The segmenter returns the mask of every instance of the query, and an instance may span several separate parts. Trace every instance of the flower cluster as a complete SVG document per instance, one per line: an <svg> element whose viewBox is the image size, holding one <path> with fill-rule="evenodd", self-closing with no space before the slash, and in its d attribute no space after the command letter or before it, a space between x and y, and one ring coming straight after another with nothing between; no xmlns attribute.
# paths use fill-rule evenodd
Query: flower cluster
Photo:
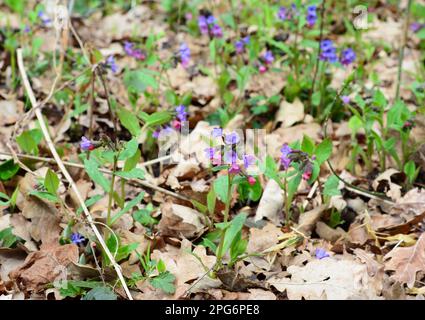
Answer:
<svg viewBox="0 0 425 320"><path fill-rule="evenodd" d="M250 41L250 37L248 35L240 40L235 42L235 49L238 54L242 54L245 50L246 45L248 45Z"/></svg>
<svg viewBox="0 0 425 320"><path fill-rule="evenodd" d="M320 43L321 51L320 58L322 61L326 61L330 63L335 63L339 60L338 59L336 52L336 48L331 40L324 40Z"/></svg>
<svg viewBox="0 0 425 320"><path fill-rule="evenodd" d="M182 126L182 122L184 122L188 120L187 118L188 114L186 110L186 106L182 105L178 105L180 106L175 107L176 116L169 124L162 127L158 127L153 133L153 137L158 139L161 135L165 134L169 134L173 132L175 130L180 130Z"/></svg>
<svg viewBox="0 0 425 320"><path fill-rule="evenodd" d="M268 50L260 57L261 62L259 66L259 71L260 73L264 73L268 70L268 66L270 66L274 61L274 57L272 52Z"/></svg>
<svg viewBox="0 0 425 320"><path fill-rule="evenodd" d="M307 10L306 21L307 19L307 24L309 27L313 27L315 24L317 20L317 11L316 13L317 8L316 5L310 5L312 6L308 6Z"/></svg>
<svg viewBox="0 0 425 320"><path fill-rule="evenodd" d="M321 49L320 60L325 61L326 61L333 64L334 63L338 62L338 60L345 66L347 66L351 64L355 61L356 57L356 55L353 49L349 48L342 50L339 60L337 54L337 50L332 40L323 40L320 44Z"/></svg>
<svg viewBox="0 0 425 320"><path fill-rule="evenodd" d="M184 68L186 68L188 67L190 62L191 54L190 50L186 43L182 43L180 46L179 51L179 55L181 63Z"/></svg>
<svg viewBox="0 0 425 320"><path fill-rule="evenodd" d="M294 162L298 162L300 165L300 170L303 172L301 177L305 180L310 180L313 170L313 165L312 161L315 160L315 156L310 158L307 154L299 150L292 149L288 144L284 144L281 150L281 164L284 169L285 170L289 169L290 165Z"/></svg>
<svg viewBox="0 0 425 320"><path fill-rule="evenodd" d="M354 62L356 58L356 55L353 49L349 48L347 48L341 52L340 62L345 66L347 66Z"/></svg>
<svg viewBox="0 0 425 320"><path fill-rule="evenodd" d="M240 160L237 153L234 149L241 140L239 136L236 132L232 132L228 134L223 134L223 130L220 128L214 128L211 135L215 138L224 138L224 142L230 150L225 151L222 156L222 147L210 147L205 149L206 156L210 160L213 165L221 165L223 159L225 164L229 164L228 172L231 174L242 174L246 176L247 180L250 185L254 185L256 183L256 179L254 177L247 174L246 171L249 167L255 164L256 160L254 155L244 154Z"/></svg>
<svg viewBox="0 0 425 320"><path fill-rule="evenodd" d="M127 55L137 59L138 60L142 60L142 61L146 59L146 55L139 49L135 48L134 43L133 43L126 41L125 40L124 46L124 50Z"/></svg>
<svg viewBox="0 0 425 320"><path fill-rule="evenodd" d="M287 8L282 6L283 7L280 7L278 11L277 16L280 20L285 21L287 19L288 15Z"/></svg>
<svg viewBox="0 0 425 320"><path fill-rule="evenodd" d="M223 34L221 27L216 23L216 19L213 15L203 16L205 15L200 15L198 19L198 26L201 33L205 35L208 34L212 37L220 38L224 35Z"/></svg>

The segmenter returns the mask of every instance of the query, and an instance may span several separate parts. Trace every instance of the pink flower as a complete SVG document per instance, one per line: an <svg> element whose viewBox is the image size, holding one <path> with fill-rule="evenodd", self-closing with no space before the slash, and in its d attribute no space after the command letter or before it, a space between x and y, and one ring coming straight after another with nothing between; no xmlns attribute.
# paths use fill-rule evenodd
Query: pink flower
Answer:
<svg viewBox="0 0 425 320"><path fill-rule="evenodd" d="M256 183L256 179L254 177L250 176L249 176L247 180L248 180L248 183L252 186Z"/></svg>

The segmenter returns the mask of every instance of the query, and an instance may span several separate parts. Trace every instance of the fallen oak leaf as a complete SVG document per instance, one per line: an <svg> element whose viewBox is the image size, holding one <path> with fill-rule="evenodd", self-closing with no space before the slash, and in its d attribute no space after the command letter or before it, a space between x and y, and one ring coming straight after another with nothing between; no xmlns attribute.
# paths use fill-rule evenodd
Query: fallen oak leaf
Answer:
<svg viewBox="0 0 425 320"><path fill-rule="evenodd" d="M391 251L385 255L384 259L389 260L385 265L385 270L395 271L391 278L398 282L407 284L408 288L413 288L416 278L416 273L420 271L425 271L425 234L423 233L419 238L417 242L413 247L401 248L396 248Z"/></svg>

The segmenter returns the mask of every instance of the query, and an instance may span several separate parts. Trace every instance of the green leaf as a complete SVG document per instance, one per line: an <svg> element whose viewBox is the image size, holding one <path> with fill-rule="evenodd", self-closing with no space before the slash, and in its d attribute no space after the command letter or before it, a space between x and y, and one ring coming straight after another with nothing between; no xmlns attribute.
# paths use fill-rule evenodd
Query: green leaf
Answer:
<svg viewBox="0 0 425 320"><path fill-rule="evenodd" d="M12 231L13 229L10 227L0 231L0 247L10 248L14 247L17 243L17 242L22 241L22 239L14 235Z"/></svg>
<svg viewBox="0 0 425 320"><path fill-rule="evenodd" d="M332 142L331 140L327 138L328 139L323 140L316 148L315 152L316 160L319 165L323 164L331 155L333 146L332 147Z"/></svg>
<svg viewBox="0 0 425 320"><path fill-rule="evenodd" d="M404 172L407 176L409 181L409 183L413 183L416 178L420 168L416 169L416 165L415 165L414 161L411 160L405 164L404 168Z"/></svg>
<svg viewBox="0 0 425 320"><path fill-rule="evenodd" d="M159 126L163 124L169 123L172 119L173 118L170 112L166 111L160 111L152 114L148 114L144 112L140 112L138 115L145 123L147 125L151 127L154 127Z"/></svg>
<svg viewBox="0 0 425 320"><path fill-rule="evenodd" d="M390 109L387 114L387 124L389 128L392 128L397 130L401 130L405 122L411 118L411 113L404 103L399 100L395 102L395 103Z"/></svg>
<svg viewBox="0 0 425 320"><path fill-rule="evenodd" d="M102 197L104 196L99 194L92 197L91 197L85 201L86 208L87 207L89 207L93 205L101 199L104 198ZM78 215L82 213L83 211L83 209L81 205L77 210L76 212Z"/></svg>
<svg viewBox="0 0 425 320"><path fill-rule="evenodd" d="M125 160L133 156L134 156L138 149L138 145L139 145L136 137L134 137L129 141L125 143L124 149L120 154L118 159L121 160Z"/></svg>
<svg viewBox="0 0 425 320"><path fill-rule="evenodd" d="M115 172L116 175L127 179L144 179L145 175L145 171L139 168L133 168L132 170L128 171L123 171Z"/></svg>
<svg viewBox="0 0 425 320"><path fill-rule="evenodd" d="M222 255L224 255L229 249L234 239L240 231L241 231L247 217L248 216L244 213L239 213L230 223L230 224L225 234L223 246L222 251Z"/></svg>
<svg viewBox="0 0 425 320"><path fill-rule="evenodd" d="M326 181L324 185L323 194L326 196L337 196L341 194L340 190L338 188L339 184L339 180L336 175L331 175Z"/></svg>
<svg viewBox="0 0 425 320"><path fill-rule="evenodd" d="M151 216L151 212L153 211L153 207L152 204L148 204L145 209L141 209L133 213L133 218L140 223L145 226L150 226L150 227L158 223L156 219Z"/></svg>
<svg viewBox="0 0 425 320"><path fill-rule="evenodd" d="M0 193L0 199L4 199L8 201L4 201L0 200L0 206L8 206L10 202L10 201L9 197L5 194L1 192Z"/></svg>
<svg viewBox="0 0 425 320"><path fill-rule="evenodd" d="M129 92L142 93L149 87L156 89L158 88L158 84L154 76L154 72L149 70L146 69L142 70L127 71L124 75L124 84Z"/></svg>
<svg viewBox="0 0 425 320"><path fill-rule="evenodd" d="M0 180L4 180L2 181L8 180L14 176L19 170L19 165L15 164L13 160L14 159L11 159L4 162L0 165Z"/></svg>
<svg viewBox="0 0 425 320"><path fill-rule="evenodd" d="M36 155L38 155L38 145L41 141L43 136L41 130L37 129L32 129L34 130L25 131L20 135L16 138L17 143L24 152Z"/></svg>
<svg viewBox="0 0 425 320"><path fill-rule="evenodd" d="M314 142L311 138L306 135L304 135L301 145L301 151L305 152L306 153L310 156L312 156L314 151L315 146Z"/></svg>
<svg viewBox="0 0 425 320"><path fill-rule="evenodd" d="M90 178L96 183L99 184L108 194L110 191L110 183L108 179L99 171L99 167L97 163L93 158L94 157L90 157L90 159L84 159L84 163L85 169Z"/></svg>
<svg viewBox="0 0 425 320"><path fill-rule="evenodd" d="M213 214L215 210L216 202L216 195L214 191L214 187L213 189L212 187L208 193L207 198L207 207L210 214Z"/></svg>
<svg viewBox="0 0 425 320"><path fill-rule="evenodd" d="M47 170L44 181L44 186L48 192L54 195L56 193L59 186L59 179L55 173L50 169Z"/></svg>
<svg viewBox="0 0 425 320"><path fill-rule="evenodd" d="M117 297L115 293L108 287L104 286L100 286L92 289L81 299L84 300L117 300Z"/></svg>
<svg viewBox="0 0 425 320"><path fill-rule="evenodd" d="M30 193L29 191L29 195L35 196L43 200L47 200L51 202L60 202L60 199L54 194L49 193L51 192L39 191L31 191Z"/></svg>
<svg viewBox="0 0 425 320"><path fill-rule="evenodd" d="M140 192L138 196L133 199L126 204L125 207L114 216L112 218L110 222L110 225L114 224L121 216L129 211L135 206L139 204L142 200L144 196L145 193L143 192L144 191Z"/></svg>
<svg viewBox="0 0 425 320"><path fill-rule="evenodd" d="M206 214L208 209L205 205L196 200L192 199L191 202L194 207L199 211L204 214Z"/></svg>
<svg viewBox="0 0 425 320"><path fill-rule="evenodd" d="M157 276L149 279L150 282L153 287L163 290L165 293L169 294L173 294L176 290L174 285L175 277L174 275L167 271L161 273Z"/></svg>
<svg viewBox="0 0 425 320"><path fill-rule="evenodd" d="M139 121L138 119L133 113L126 109L122 107L120 107L117 112L119 119L121 123L132 135L137 137L140 133L141 130Z"/></svg>
<svg viewBox="0 0 425 320"><path fill-rule="evenodd" d="M160 260L157 265L157 269L159 273L163 273L166 272L166 266L163 260Z"/></svg>
<svg viewBox="0 0 425 320"><path fill-rule="evenodd" d="M229 199L229 177L226 175L221 175L214 181L213 186L215 194L216 194L220 201L221 201L226 204Z"/></svg>
<svg viewBox="0 0 425 320"><path fill-rule="evenodd" d="M128 158L125 162L124 166L123 171L130 171L135 168L137 164L138 164L141 157L141 153L140 149L137 149L135 154L131 157Z"/></svg>

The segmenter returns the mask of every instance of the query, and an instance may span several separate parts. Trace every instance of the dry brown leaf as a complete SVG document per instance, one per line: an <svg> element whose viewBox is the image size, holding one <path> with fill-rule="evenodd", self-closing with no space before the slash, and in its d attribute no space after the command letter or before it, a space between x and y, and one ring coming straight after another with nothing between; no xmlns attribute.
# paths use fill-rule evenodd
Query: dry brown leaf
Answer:
<svg viewBox="0 0 425 320"><path fill-rule="evenodd" d="M319 260L314 260L309 262L304 266L290 266L287 270L291 276L290 278L275 276L266 281L281 292L286 292L290 300L298 300L303 298L308 300L323 299L334 300L357 299L379 299L378 295L379 291L374 286L375 279L369 276L365 265L353 260L345 259L338 260L334 258L326 258Z"/></svg>
<svg viewBox="0 0 425 320"><path fill-rule="evenodd" d="M158 228L162 235L173 237L182 237L190 239L192 238L199 237L205 230L205 217L197 211L188 207L167 202L161 206L162 217L159 223Z"/></svg>
<svg viewBox="0 0 425 320"><path fill-rule="evenodd" d="M258 253L263 251L279 243L279 237L283 236L283 233L280 228L276 227L273 223L267 223L262 229L252 228L251 227L250 232L249 241L247 247L247 253Z"/></svg>
<svg viewBox="0 0 425 320"><path fill-rule="evenodd" d="M391 278L401 283L406 284L409 288L413 288L415 281L417 272L421 271L425 271L425 233L422 233L417 242L414 246L410 247L402 248L399 247L394 249L385 255L384 259L388 260L385 264L385 270L395 271Z"/></svg>
<svg viewBox="0 0 425 320"><path fill-rule="evenodd" d="M281 127L284 128L290 127L297 122L301 122L304 118L304 106L302 102L297 98L296 98L292 104L285 100L282 100L278 111L276 116L275 123L282 122Z"/></svg>
<svg viewBox="0 0 425 320"><path fill-rule="evenodd" d="M267 182L267 183L257 209L255 216L255 221L262 220L260 219L267 218L275 224L279 224L283 219L282 210L284 204L284 200L283 193L280 187L277 182L272 179Z"/></svg>
<svg viewBox="0 0 425 320"><path fill-rule="evenodd" d="M317 222L321 217L324 212L327 208L327 205L320 205L309 211L305 212L300 215L299 224L297 228L298 230L299 231L305 234L310 234L313 229L314 229Z"/></svg>
<svg viewBox="0 0 425 320"><path fill-rule="evenodd" d="M73 244L69 244L61 246L57 244L52 244L45 247L39 251L29 254L23 265L9 274L9 277L18 284L21 289L27 291L33 291L37 292L45 289L45 285L49 284L56 280L58 276L63 276L66 271L66 268L70 263L78 261L78 247Z"/></svg>

